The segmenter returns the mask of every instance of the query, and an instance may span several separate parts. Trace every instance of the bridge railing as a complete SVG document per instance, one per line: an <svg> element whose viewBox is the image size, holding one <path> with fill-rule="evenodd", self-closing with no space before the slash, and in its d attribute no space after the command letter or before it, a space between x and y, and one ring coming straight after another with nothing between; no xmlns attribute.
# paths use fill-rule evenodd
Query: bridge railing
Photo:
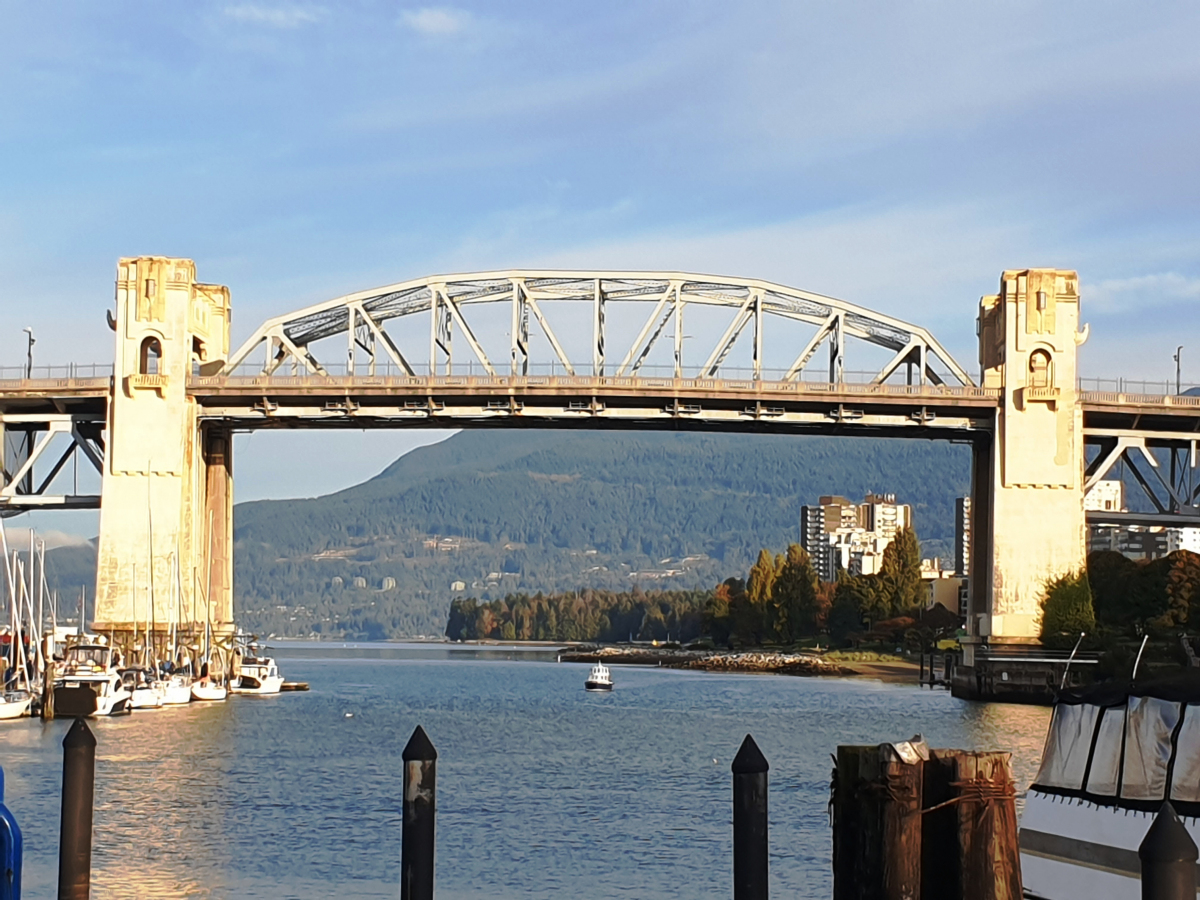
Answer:
<svg viewBox="0 0 1200 900"><path fill-rule="evenodd" d="M0 366L0 380L8 381L82 379L110 378L113 374L114 368L113 364L82 364L71 363L62 365L34 365L31 372L24 366Z"/></svg>
<svg viewBox="0 0 1200 900"><path fill-rule="evenodd" d="M1077 379L1077 389L1082 392L1101 394L1119 394L1143 396L1169 396L1200 388L1200 384L1189 382L1182 382L1177 393L1175 380L1144 380L1120 378L1081 378Z"/></svg>

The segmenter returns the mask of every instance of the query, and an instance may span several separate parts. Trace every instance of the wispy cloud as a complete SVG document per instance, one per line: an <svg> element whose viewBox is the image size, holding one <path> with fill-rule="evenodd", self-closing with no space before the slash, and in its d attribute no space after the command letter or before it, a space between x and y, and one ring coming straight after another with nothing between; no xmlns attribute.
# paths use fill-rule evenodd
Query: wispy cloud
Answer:
<svg viewBox="0 0 1200 900"><path fill-rule="evenodd" d="M35 541L44 541L46 550L51 550L66 546L83 546L91 542L87 537L58 530L32 530L32 534ZM11 549L23 550L27 551L30 543L31 529L27 527L7 527L5 531L5 537Z"/></svg>
<svg viewBox="0 0 1200 900"><path fill-rule="evenodd" d="M474 19L468 11L447 7L426 7L402 11L400 20L403 25L422 35L432 37L443 37L463 33L472 25Z"/></svg>
<svg viewBox="0 0 1200 900"><path fill-rule="evenodd" d="M1089 286L1085 283L1085 297L1091 307L1102 313L1116 313L1129 312L1186 301L1200 301L1200 278L1186 276L1176 272L1167 272L1104 280Z"/></svg>
<svg viewBox="0 0 1200 900"><path fill-rule="evenodd" d="M225 7L224 14L234 20L284 29L294 29L317 22L324 14L324 9L310 7L288 6L268 6L253 4L239 4Z"/></svg>

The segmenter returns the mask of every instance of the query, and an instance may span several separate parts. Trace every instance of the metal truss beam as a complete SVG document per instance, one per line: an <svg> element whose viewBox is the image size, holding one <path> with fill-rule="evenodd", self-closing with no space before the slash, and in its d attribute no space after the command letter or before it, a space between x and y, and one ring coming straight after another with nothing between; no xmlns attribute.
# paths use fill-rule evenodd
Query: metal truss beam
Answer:
<svg viewBox="0 0 1200 900"><path fill-rule="evenodd" d="M1200 438L1179 432L1145 431L1086 428L1085 442L1098 451L1085 468L1085 491L1090 490L1119 464L1123 464L1139 487L1142 494L1156 510L1153 524L1169 524L1178 527L1200 527ZM1123 523L1124 519L1089 512L1089 521ZM1114 515L1136 516L1143 515L1114 513ZM1166 456L1165 466L1161 456L1164 452Z"/></svg>
<svg viewBox="0 0 1200 900"><path fill-rule="evenodd" d="M382 344L388 365L406 374L457 375L477 366L490 375L496 371L484 347L509 347L512 375L528 375L532 365L605 376L608 356L622 359L614 374L625 377L644 370L669 327L673 334L669 368L675 377L719 377L728 365L747 369L753 380L780 378L766 369L777 364L784 381L802 380L821 343L829 345L829 368L814 380L845 383L850 361L874 383L885 383L907 365L910 383L918 383L972 385L972 380L927 330L842 300L755 279L729 278L677 272L570 272L546 270L507 270L417 279L347 295L268 320L229 357L220 374L238 374L256 347L266 345L266 361L260 373L271 375L288 359L309 374L330 375L323 341L343 335L347 374L354 374L357 353L366 352L371 374L376 374L376 348ZM688 358L683 325L689 308L727 308L730 317L706 360ZM579 326L554 322L554 313L570 304L587 309L591 327L590 359L572 359L563 335L582 341ZM512 325L505 341L492 326L476 332L471 323L475 306L510 303ZM628 325L613 325L618 304L640 315L634 304L649 312L631 344L614 354L613 332L629 335ZM551 356L532 360L528 333L531 315L548 341ZM418 315L430 314L428 359L407 349L420 344ZM472 351L467 360L454 360L451 341L457 328ZM868 344L888 351L886 364L855 355ZM753 343L747 348L738 339L753 321ZM791 322L812 327L808 334L780 325ZM711 336L721 326L708 317L702 321Z"/></svg>
<svg viewBox="0 0 1200 900"><path fill-rule="evenodd" d="M102 474L105 448L102 433L104 422L95 415L45 414L10 414L0 414L0 426L4 430L6 447L15 448L10 439L14 432L21 435L20 448L12 460L4 459L0 471L0 516L12 516L32 509L53 508L87 509L100 507L100 498L96 495L55 493L49 490L68 462L82 457L98 474ZM37 472L38 463L52 461L48 471Z"/></svg>

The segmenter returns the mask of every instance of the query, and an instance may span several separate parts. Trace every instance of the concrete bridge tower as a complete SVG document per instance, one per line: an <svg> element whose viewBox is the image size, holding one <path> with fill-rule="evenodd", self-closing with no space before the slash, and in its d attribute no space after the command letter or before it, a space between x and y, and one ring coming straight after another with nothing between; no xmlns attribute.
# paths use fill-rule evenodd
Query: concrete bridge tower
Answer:
<svg viewBox="0 0 1200 900"><path fill-rule="evenodd" d="M1040 604L1048 580L1085 566L1087 533L1083 503L1084 471L1083 418L1076 391L1077 348L1086 340L1087 328L1081 329L1077 273L1069 270L1029 269L1003 272L999 294L981 298L978 324L982 387L1003 390L992 441L976 445L972 510L972 634L995 642L1036 640L1039 632Z"/></svg>
<svg viewBox="0 0 1200 900"><path fill-rule="evenodd" d="M158 257L121 258L116 286L114 377L108 411L109 444L104 463L94 628L124 643L136 625L140 632L149 621L160 635L178 621L185 633L202 634L208 623L218 635L232 630L232 480L230 431L200 427L196 402L186 391L189 374L217 369L228 355L229 293L226 287L196 283L193 260Z"/></svg>

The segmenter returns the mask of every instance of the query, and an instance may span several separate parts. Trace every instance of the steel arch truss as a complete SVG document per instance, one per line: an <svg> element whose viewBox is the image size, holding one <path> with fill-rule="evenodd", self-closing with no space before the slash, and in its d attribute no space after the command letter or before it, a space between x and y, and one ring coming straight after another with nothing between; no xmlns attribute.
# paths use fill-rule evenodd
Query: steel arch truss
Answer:
<svg viewBox="0 0 1200 900"><path fill-rule="evenodd" d="M772 322L784 319L815 328L805 342L772 348L775 357L792 360L779 381L800 381L824 345L828 366L821 362L820 374L833 384L846 382L848 348L856 342L883 348L891 353L885 364L869 366L871 383L881 383L904 369L910 383L973 385L971 379L927 330L840 300L763 281L665 272L567 272L514 270L427 278L351 294L268 320L230 358L220 374L231 375L261 347L265 357L260 374L269 375L288 363L294 371L325 376L334 367L348 374L374 375L379 365L410 375L453 375L464 359L488 375L498 375L505 364L488 356L483 345L469 323L468 312L484 304L509 304L509 374L529 375L531 362L560 366L567 375L636 376L654 348L673 342L674 377L719 377L736 345L747 350L754 380L763 380L764 343L772 340ZM685 358L684 314L693 307L724 308L731 314L726 327L705 355ZM565 328L552 322L548 307L565 301L589 307L591 359L570 359L560 338ZM650 311L632 343L615 348L607 316L612 304L650 305ZM399 346L412 347L413 331L429 334L426 358L406 358ZM551 356L531 361L530 334L541 332ZM316 343L341 337L344 355L336 351L318 356ZM403 327L406 341L395 341L384 325L395 321L392 328ZM460 355L454 356L455 334L459 337Z"/></svg>

